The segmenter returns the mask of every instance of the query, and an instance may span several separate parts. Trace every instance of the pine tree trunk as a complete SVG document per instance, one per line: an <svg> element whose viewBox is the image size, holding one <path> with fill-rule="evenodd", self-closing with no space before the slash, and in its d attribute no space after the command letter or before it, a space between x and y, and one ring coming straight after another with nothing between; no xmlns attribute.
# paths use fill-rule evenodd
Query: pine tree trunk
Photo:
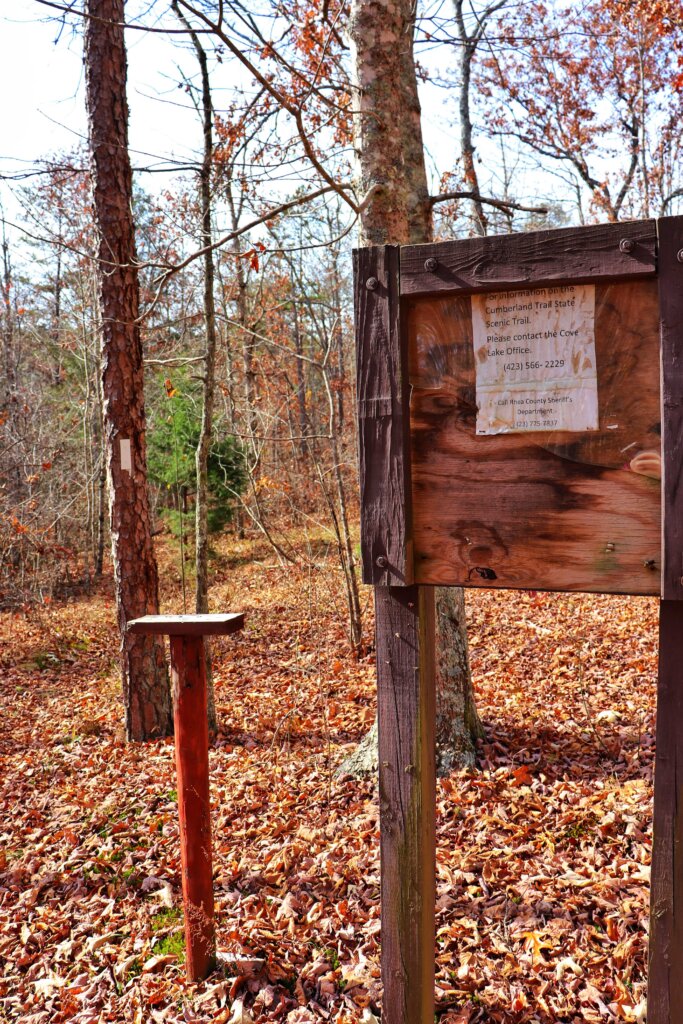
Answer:
<svg viewBox="0 0 683 1024"><path fill-rule="evenodd" d="M95 217L98 239L104 441L109 489L110 522L118 617L122 638L122 674L127 736L134 741L171 734L173 726L168 678L162 641L150 636L126 637L125 629L129 619L158 612L158 573L152 542L147 484L142 350L139 323L139 288L132 213L132 180L127 137L126 60L123 30L124 0L87 0L85 27L86 90Z"/></svg>

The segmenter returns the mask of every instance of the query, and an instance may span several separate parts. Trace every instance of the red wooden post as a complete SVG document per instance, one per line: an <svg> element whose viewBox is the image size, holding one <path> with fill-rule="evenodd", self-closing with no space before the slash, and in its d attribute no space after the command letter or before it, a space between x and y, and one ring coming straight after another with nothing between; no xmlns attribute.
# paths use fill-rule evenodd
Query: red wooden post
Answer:
<svg viewBox="0 0 683 1024"><path fill-rule="evenodd" d="M129 632L168 634L170 639L174 710L174 720L186 950L186 970L188 981L205 979L215 966L216 946L213 891L209 783L206 666L204 635L235 632L243 626L243 615L203 615L199 616L147 616L128 623Z"/></svg>
<svg viewBox="0 0 683 1024"><path fill-rule="evenodd" d="M204 637L181 636L170 637L179 818L186 948L186 967L188 980L198 980L206 978L215 965L216 944L212 876L212 856L209 787L207 697Z"/></svg>

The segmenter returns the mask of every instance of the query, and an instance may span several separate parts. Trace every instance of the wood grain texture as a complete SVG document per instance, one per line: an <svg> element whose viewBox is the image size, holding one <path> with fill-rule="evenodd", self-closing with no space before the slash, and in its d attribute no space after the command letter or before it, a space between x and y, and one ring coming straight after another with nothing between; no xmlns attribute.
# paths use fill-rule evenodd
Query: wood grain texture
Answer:
<svg viewBox="0 0 683 1024"><path fill-rule="evenodd" d="M381 952L383 991L382 1021L386 1024L434 1024L435 911L435 708L434 657L435 618L434 593L431 587L375 588L378 705L381 877Z"/></svg>
<svg viewBox="0 0 683 1024"><path fill-rule="evenodd" d="M212 856L209 783L206 660L203 638L194 636L171 636L171 674L173 689L175 740L186 951L186 969L188 981L205 979L215 965L216 944L212 872Z"/></svg>
<svg viewBox="0 0 683 1024"><path fill-rule="evenodd" d="M654 788L654 833L652 859L647 1024L677 1024L683 1020L683 987L681 980L683 969L683 689L681 675L683 660L683 601L662 601L660 607L660 647L656 734L656 754Z"/></svg>
<svg viewBox="0 0 683 1024"><path fill-rule="evenodd" d="M596 282L621 277L632 278L654 276L656 269L656 221L651 220L466 239L457 241L401 247L401 294L417 296L445 292L499 290L564 282ZM619 244L624 238L634 243L632 252L622 252ZM427 259L436 260L436 267L432 272L424 267Z"/></svg>
<svg viewBox="0 0 683 1024"><path fill-rule="evenodd" d="M596 353L598 376L599 430L592 432L545 432L476 436L475 374L470 299L466 296L415 300L407 313L412 392L411 413L414 563L416 583L647 594L659 594L661 557L660 514L660 480L630 469L645 459L660 465L659 335L657 281L636 281L596 286ZM491 569L496 578L484 578L478 570Z"/></svg>
<svg viewBox="0 0 683 1024"><path fill-rule="evenodd" d="M408 382L406 347L399 329L399 250L397 246L388 246L354 250L354 272L361 509L361 546L364 582L380 585L406 585L412 583L411 504L409 453ZM373 279L378 284L374 290L368 289L367 282Z"/></svg>
<svg viewBox="0 0 683 1024"><path fill-rule="evenodd" d="M244 625L244 613L229 613L228 614L156 615L148 615L129 621L127 625L127 632L132 633L177 636L196 636L232 634L242 629Z"/></svg>
<svg viewBox="0 0 683 1024"><path fill-rule="evenodd" d="M657 222L659 246L659 290L661 322L662 368L662 429L664 461L663 490L663 521L662 598L667 599L683 599L683 261L678 261L677 254L683 250L683 217L662 218Z"/></svg>

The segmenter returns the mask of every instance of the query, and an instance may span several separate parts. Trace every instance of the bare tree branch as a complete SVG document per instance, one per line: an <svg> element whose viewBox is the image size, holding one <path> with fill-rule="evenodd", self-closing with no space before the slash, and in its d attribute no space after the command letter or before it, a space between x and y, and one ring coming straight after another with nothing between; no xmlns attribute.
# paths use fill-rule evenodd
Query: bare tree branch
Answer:
<svg viewBox="0 0 683 1024"><path fill-rule="evenodd" d="M526 212L544 214L548 213L548 207L539 207L529 206L506 200L500 200L489 197L486 197L475 191L448 191L429 198L429 202L433 205L450 200L461 199L466 199L471 201L489 205L502 210L515 210Z"/></svg>

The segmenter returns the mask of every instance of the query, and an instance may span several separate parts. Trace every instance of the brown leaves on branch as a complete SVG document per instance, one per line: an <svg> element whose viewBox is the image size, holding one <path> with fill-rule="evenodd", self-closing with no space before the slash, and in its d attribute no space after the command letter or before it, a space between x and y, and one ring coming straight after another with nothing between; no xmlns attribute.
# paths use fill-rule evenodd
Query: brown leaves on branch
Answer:
<svg viewBox="0 0 683 1024"><path fill-rule="evenodd" d="M680 123L683 110L679 81L683 44L683 23L679 5L665 0L658 4L636 0L594 0L578 6L561 8L537 0L503 10L497 27L498 40L478 67L478 88L495 103L491 119L494 134L515 138L548 162L568 166L577 181L589 190L594 215L605 218L649 216L666 208L674 188Z"/></svg>

